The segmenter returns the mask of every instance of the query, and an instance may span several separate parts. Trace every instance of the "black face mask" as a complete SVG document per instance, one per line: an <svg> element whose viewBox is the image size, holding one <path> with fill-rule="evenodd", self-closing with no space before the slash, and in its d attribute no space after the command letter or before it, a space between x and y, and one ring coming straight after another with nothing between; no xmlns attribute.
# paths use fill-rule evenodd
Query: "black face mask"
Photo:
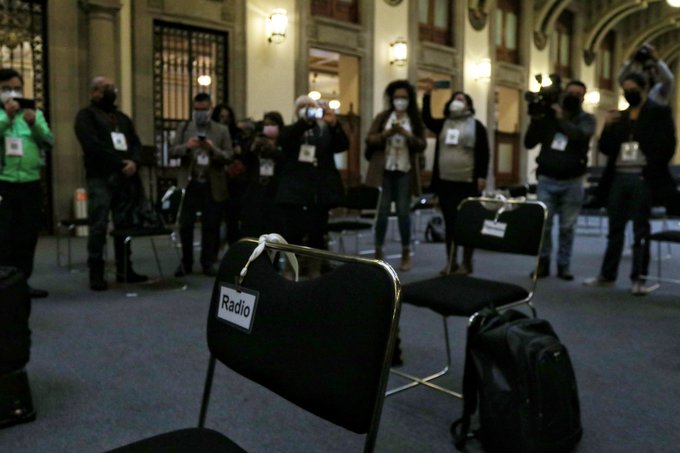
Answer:
<svg viewBox="0 0 680 453"><path fill-rule="evenodd" d="M642 96L639 90L627 90L625 91L624 92L624 96L625 100L629 103L631 107L636 107L640 104L642 100Z"/></svg>
<svg viewBox="0 0 680 453"><path fill-rule="evenodd" d="M564 110L571 112L577 112L580 108L580 100L578 96L567 94L564 98L562 104Z"/></svg>
<svg viewBox="0 0 680 453"><path fill-rule="evenodd" d="M105 110L113 110L115 106L115 102L117 97L117 92L113 89L105 89L98 103L101 108Z"/></svg>

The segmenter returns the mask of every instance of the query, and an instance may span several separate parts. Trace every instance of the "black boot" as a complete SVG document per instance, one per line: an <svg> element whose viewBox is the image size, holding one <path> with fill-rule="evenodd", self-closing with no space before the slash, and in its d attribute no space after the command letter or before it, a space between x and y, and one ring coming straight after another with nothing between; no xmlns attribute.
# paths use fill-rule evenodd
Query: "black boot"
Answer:
<svg viewBox="0 0 680 453"><path fill-rule="evenodd" d="M139 283L147 281L148 277L144 275L138 274L132 269L130 243L125 244L122 239L116 238L114 244L116 264L116 281L119 283Z"/></svg>
<svg viewBox="0 0 680 453"><path fill-rule="evenodd" d="M94 291L103 291L108 289L108 285L104 277L104 261L101 259L93 259L88 259L89 273L89 279L90 289Z"/></svg>
<svg viewBox="0 0 680 453"><path fill-rule="evenodd" d="M536 278L544 278L550 276L550 257L540 257L539 260L538 267L536 273ZM531 272L530 276L534 279L534 272Z"/></svg>

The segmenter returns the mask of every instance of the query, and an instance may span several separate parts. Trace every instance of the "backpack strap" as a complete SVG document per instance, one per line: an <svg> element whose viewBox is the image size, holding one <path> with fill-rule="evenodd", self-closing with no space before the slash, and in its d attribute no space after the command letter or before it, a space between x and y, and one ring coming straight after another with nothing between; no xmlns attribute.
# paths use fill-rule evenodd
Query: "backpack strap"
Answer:
<svg viewBox="0 0 680 453"><path fill-rule="evenodd" d="M498 316L498 313L494 308L481 310L472 317L467 330L465 358L463 382L463 414L459 419L453 422L450 428L456 449L460 451L464 449L467 439L474 437L474 434L470 435L471 416L477 411L479 380L476 372L471 352L471 346L472 342L482 326L490 319Z"/></svg>

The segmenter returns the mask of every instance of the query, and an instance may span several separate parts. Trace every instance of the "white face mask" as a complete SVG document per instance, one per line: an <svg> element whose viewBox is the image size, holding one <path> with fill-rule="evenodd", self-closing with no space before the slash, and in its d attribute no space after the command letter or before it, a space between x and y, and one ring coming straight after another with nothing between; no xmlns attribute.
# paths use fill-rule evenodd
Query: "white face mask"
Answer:
<svg viewBox="0 0 680 453"><path fill-rule="evenodd" d="M456 99L449 105L449 109L451 113L461 113L465 108L465 103L461 101Z"/></svg>
<svg viewBox="0 0 680 453"><path fill-rule="evenodd" d="M409 104L409 100L404 98L397 98L393 99L393 105L395 110L399 112L403 112L407 109Z"/></svg>
<svg viewBox="0 0 680 453"><path fill-rule="evenodd" d="M22 97L22 93L18 91L12 90L8 90L10 91L3 91L0 95L0 103L5 104L9 99L20 98Z"/></svg>

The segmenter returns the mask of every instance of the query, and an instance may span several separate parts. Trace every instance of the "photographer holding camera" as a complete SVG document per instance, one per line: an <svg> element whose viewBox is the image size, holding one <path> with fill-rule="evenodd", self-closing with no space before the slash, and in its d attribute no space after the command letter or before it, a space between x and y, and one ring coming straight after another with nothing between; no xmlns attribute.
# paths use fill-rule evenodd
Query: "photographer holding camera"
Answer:
<svg viewBox="0 0 680 453"><path fill-rule="evenodd" d="M642 73L647 77L649 90L648 91L647 98L657 104L664 105L669 105L672 98L672 91L674 80L674 76L665 62L659 58L657 50L650 43L644 43L637 51L631 60L626 61L619 74L618 81L622 85L626 77L633 73Z"/></svg>
<svg viewBox="0 0 680 453"><path fill-rule="evenodd" d="M41 177L41 169L45 164L41 152L41 146L52 146L53 137L42 111L35 108L35 102L23 98L23 79L17 71L4 67L0 72L0 265L17 267L28 280L32 273L34 256L39 234L43 221ZM30 297L47 297L47 291L30 288Z"/></svg>
<svg viewBox="0 0 680 453"><path fill-rule="evenodd" d="M552 246L551 234L554 215L559 214L559 246L557 256L557 277L570 281L574 278L570 271L570 262L574 237L574 229L582 204L584 196L583 179L587 169L589 143L595 131L596 123L594 116L582 110L582 104L587 89L583 82L574 79L567 84L561 104L556 101L560 96L559 81L558 77L551 77L553 82L546 97L541 93L535 94L535 102L530 102L529 112L532 116L530 124L524 139L524 146L529 150L540 143L541 147L537 160L537 199L547 205L548 215L536 278L542 278L550 275L550 262Z"/></svg>
<svg viewBox="0 0 680 453"><path fill-rule="evenodd" d="M200 257L203 273L208 276L216 275L215 265L219 247L219 228L228 194L227 181L224 166L232 158L232 142L228 127L212 120L210 115L211 103L210 95L206 93L198 93L194 98L192 119L179 126L169 155L176 157L184 157L183 162L188 164L189 178L180 215L180 234L182 246L182 265L177 269L175 276L179 277L192 273L193 259L193 238L197 212L201 211L201 253Z"/></svg>
<svg viewBox="0 0 680 453"><path fill-rule="evenodd" d="M284 237L291 243L301 245L306 236L310 247L322 249L326 248L324 237L329 217L329 210L339 205L343 198L343 186L340 174L336 167L334 154L349 150L349 141L334 112L326 106L321 106L309 96L302 95L295 102L296 121L280 130L278 140L283 155L280 167L276 170L279 181L275 201L282 209L284 224ZM310 276L318 274L319 268L310 269ZM310 265L317 266L321 262L315 261Z"/></svg>

